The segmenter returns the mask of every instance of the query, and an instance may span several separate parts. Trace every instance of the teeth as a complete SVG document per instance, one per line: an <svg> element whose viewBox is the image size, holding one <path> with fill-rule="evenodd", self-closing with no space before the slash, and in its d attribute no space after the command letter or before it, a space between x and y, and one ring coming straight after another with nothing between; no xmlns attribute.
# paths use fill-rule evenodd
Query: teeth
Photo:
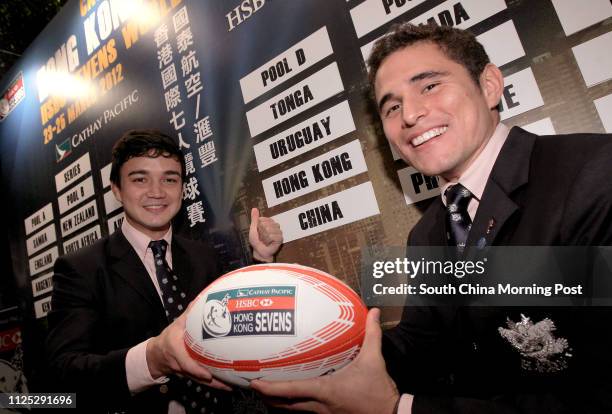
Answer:
<svg viewBox="0 0 612 414"><path fill-rule="evenodd" d="M445 127L434 128L413 139L411 142L413 146L418 146L426 142L431 139L444 133L448 128L447 126L443 126Z"/></svg>

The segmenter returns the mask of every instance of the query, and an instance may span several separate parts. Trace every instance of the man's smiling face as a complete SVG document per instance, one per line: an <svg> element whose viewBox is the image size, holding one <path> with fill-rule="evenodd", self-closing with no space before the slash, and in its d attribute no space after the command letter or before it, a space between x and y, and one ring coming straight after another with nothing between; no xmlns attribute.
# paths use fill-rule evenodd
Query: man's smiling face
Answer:
<svg viewBox="0 0 612 414"><path fill-rule="evenodd" d="M493 65L487 65L481 74L479 85L474 81L465 67L447 57L438 45L424 40L396 51L384 59L377 71L374 84L376 101L386 137L408 163L425 175L441 175L449 181L460 176L480 153L493 133L498 121L497 111L493 109L499 100L503 83L499 70Z"/></svg>
<svg viewBox="0 0 612 414"><path fill-rule="evenodd" d="M123 205L126 218L131 225L154 240L160 239L167 231L171 225L171 221L180 209L182 198L182 164L173 157L160 155L156 157L142 156L131 158L120 167L120 187L112 183L112 189L115 196Z"/></svg>

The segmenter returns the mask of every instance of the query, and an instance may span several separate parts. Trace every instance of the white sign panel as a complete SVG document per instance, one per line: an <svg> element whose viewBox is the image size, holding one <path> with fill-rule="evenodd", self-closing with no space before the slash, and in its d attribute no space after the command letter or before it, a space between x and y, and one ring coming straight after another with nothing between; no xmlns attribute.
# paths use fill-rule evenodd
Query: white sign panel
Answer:
<svg viewBox="0 0 612 414"><path fill-rule="evenodd" d="M525 55L525 52L515 27L514 22L510 20L483 33L476 38L483 46L489 57L491 62L498 66L502 66ZM363 59L366 63L371 53L374 43L379 39L376 39L360 48Z"/></svg>
<svg viewBox="0 0 612 414"><path fill-rule="evenodd" d="M107 215L118 209L122 207L122 205L116 198L111 190L108 190L104 195L104 200L105 210Z"/></svg>
<svg viewBox="0 0 612 414"><path fill-rule="evenodd" d="M539 135L555 135L556 133L550 117L548 117L523 126L521 127L529 132Z"/></svg>
<svg viewBox="0 0 612 414"><path fill-rule="evenodd" d="M116 230L120 228L124 219L124 214L123 212L109 219L108 220L107 225L108 223L108 227L109 235L114 233Z"/></svg>
<svg viewBox="0 0 612 414"><path fill-rule="evenodd" d="M81 233L74 237L64 242L63 245L64 253L67 254L73 253L82 248L90 245L102 237L99 224L86 231Z"/></svg>
<svg viewBox="0 0 612 414"><path fill-rule="evenodd" d="M380 213L371 182L367 182L324 198L277 215L272 218L281 226L285 243L328 230L372 216Z"/></svg>
<svg viewBox="0 0 612 414"><path fill-rule="evenodd" d="M24 222L26 233L28 235L34 231L42 227L49 222L53 221L53 212L52 205L53 204L49 203L42 208L25 219Z"/></svg>
<svg viewBox="0 0 612 414"><path fill-rule="evenodd" d="M51 291L53 286L52 275L53 277L53 272L49 272L33 280L32 281L32 288L33 296L36 297Z"/></svg>
<svg viewBox="0 0 612 414"><path fill-rule="evenodd" d="M64 237L98 219L98 214L96 205L96 201L95 199L61 219L60 224L62 235Z"/></svg>
<svg viewBox="0 0 612 414"><path fill-rule="evenodd" d="M331 97L344 90L344 87L338 69L337 63L335 62L288 89L278 94L272 98L247 112L246 114L251 136L253 137L270 128L283 122Z"/></svg>
<svg viewBox="0 0 612 414"><path fill-rule="evenodd" d="M543 105L544 105L543 99L540 92L531 68L527 68L523 70L508 76L504 80L504 90L501 101L503 109L500 115L502 120L507 119Z"/></svg>
<svg viewBox="0 0 612 414"><path fill-rule="evenodd" d="M293 168L284 171L267 179L262 182L268 206L271 207L296 198L366 171L367 167L365 161L359 140L351 142L303 163Z"/></svg>
<svg viewBox="0 0 612 414"><path fill-rule="evenodd" d="M572 48L575 57L587 87L590 87L608 80L612 78L612 45L612 32L609 32L595 38Z"/></svg>
<svg viewBox="0 0 612 414"><path fill-rule="evenodd" d="M32 236L26 240L26 245L28 256L30 256L40 250L56 242L56 236L55 225L51 224L44 229L37 233Z"/></svg>
<svg viewBox="0 0 612 414"><path fill-rule="evenodd" d="M359 38L373 30L392 20L417 6L426 0L367 0L350 10L350 13L357 36Z"/></svg>
<svg viewBox="0 0 612 414"><path fill-rule="evenodd" d="M44 317L48 314L51 309L51 296L42 299L35 302L34 303L35 315L37 319L43 318Z"/></svg>
<svg viewBox="0 0 612 414"><path fill-rule="evenodd" d="M556 11L564 31L567 36L568 36L612 16L612 3L608 0L588 0L588 2L582 2L574 0L551 0Z"/></svg>
<svg viewBox="0 0 612 414"><path fill-rule="evenodd" d="M91 176L83 181L78 185L65 192L58 198L58 202L60 211L60 215L64 214L65 212L74 207L75 207L94 195L94 188L93 177Z"/></svg>
<svg viewBox="0 0 612 414"><path fill-rule="evenodd" d="M90 171L91 171L91 167L90 158L88 153L86 153L55 176L56 189L58 193L68 186L82 177Z"/></svg>
<svg viewBox="0 0 612 414"><path fill-rule="evenodd" d="M448 0L410 21L414 24L425 24L432 20L439 25L444 25L451 26L462 29L466 29L477 24L507 8L506 4L504 0L489 0L485 1L479 0Z"/></svg>
<svg viewBox="0 0 612 414"><path fill-rule="evenodd" d="M525 55L525 52L515 26L512 19L478 36L477 39L483 46L489 57L491 62L497 66L502 66L519 58Z"/></svg>
<svg viewBox="0 0 612 414"><path fill-rule="evenodd" d="M110 180L110 175L112 166L111 162L104 167L100 170L100 174L103 188L109 187L111 183Z"/></svg>
<svg viewBox="0 0 612 414"><path fill-rule="evenodd" d="M408 205L433 197L438 196L440 193L439 183L437 177L425 176L412 167L407 167L398 171L398 174L405 200Z"/></svg>
<svg viewBox="0 0 612 414"><path fill-rule="evenodd" d="M55 246L46 251L30 259L29 262L30 275L32 276L50 268L53 266L58 256L58 248Z"/></svg>
<svg viewBox="0 0 612 414"><path fill-rule="evenodd" d="M593 100L603 125L606 132L612 133L612 94L611 94L595 100Z"/></svg>
<svg viewBox="0 0 612 414"><path fill-rule="evenodd" d="M355 126L348 102L344 101L254 146L255 155L259 171L263 171L309 151L355 130Z"/></svg>
<svg viewBox="0 0 612 414"><path fill-rule="evenodd" d="M240 80L240 84L245 104L278 85L292 78L304 70L310 67L324 58L332 54L333 52L327 29L324 27L314 33L263 65Z"/></svg>

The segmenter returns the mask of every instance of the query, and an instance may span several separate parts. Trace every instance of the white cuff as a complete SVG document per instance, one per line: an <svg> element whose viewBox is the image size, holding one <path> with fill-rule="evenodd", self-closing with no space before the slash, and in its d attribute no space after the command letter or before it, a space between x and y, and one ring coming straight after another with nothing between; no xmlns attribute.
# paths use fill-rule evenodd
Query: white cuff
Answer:
<svg viewBox="0 0 612 414"><path fill-rule="evenodd" d="M146 350L149 339L129 349L127 353L125 365L128 388L133 395L143 391L152 386L158 384L162 384L168 382L169 378L165 376L153 379L150 373L146 357Z"/></svg>
<svg viewBox="0 0 612 414"><path fill-rule="evenodd" d="M400 414L411 414L412 412L413 395L409 394L402 394L400 400L398 407L397 413Z"/></svg>

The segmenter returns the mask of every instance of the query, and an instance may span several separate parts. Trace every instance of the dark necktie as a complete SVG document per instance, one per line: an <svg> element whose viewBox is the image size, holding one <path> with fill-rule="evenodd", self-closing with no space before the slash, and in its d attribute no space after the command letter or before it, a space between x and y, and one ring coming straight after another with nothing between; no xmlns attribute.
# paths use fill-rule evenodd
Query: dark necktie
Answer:
<svg viewBox="0 0 612 414"><path fill-rule="evenodd" d="M469 232L471 228L472 222L468 213L468 205L472 197L471 192L459 183L448 188L445 194L447 202L446 211L446 215L448 234L448 245L457 247L457 252L461 254L465 248Z"/></svg>
<svg viewBox="0 0 612 414"><path fill-rule="evenodd" d="M166 259L167 242L164 240L150 241L149 246L153 251L156 275L162 295L163 304L168 321L171 322L178 318L188 305L186 295L182 290L178 282L178 278L169 266ZM186 413L221 413L226 411L222 404L227 402L229 394L206 387L186 378L180 378L176 388L172 387L175 395L175 399L185 406Z"/></svg>
<svg viewBox="0 0 612 414"><path fill-rule="evenodd" d="M149 245L153 253L154 257L156 275L162 296L162 300L167 318L171 322L178 318L186 307L186 296L178 284L178 278L170 268L166 260L167 241L163 240L151 241Z"/></svg>

